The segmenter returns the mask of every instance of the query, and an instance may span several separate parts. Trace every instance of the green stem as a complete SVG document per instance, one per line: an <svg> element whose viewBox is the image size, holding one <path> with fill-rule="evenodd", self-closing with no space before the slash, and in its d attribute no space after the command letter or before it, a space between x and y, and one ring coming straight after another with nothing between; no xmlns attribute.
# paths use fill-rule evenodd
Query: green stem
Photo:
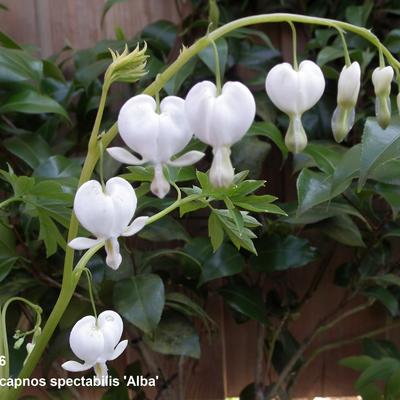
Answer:
<svg viewBox="0 0 400 400"><path fill-rule="evenodd" d="M367 40L379 49L393 67L398 71L400 67L400 63L380 41L374 34L367 29L344 22L316 17L284 13L274 13L246 17L231 22L216 29L197 41L191 46L183 50L175 61L151 84L144 90L145 94L154 95L161 90L168 81L193 57L213 42L236 29L256 24L286 22L322 25L355 33ZM60 295L37 343L21 372L20 377L29 377L38 361L58 323L61 318L76 287L76 282L72 279L74 251L67 246L64 265L63 280ZM84 163L79 181L79 185L89 180L99 158L99 150L97 144L97 139L109 88L111 83L107 80L103 86L98 112L88 145L88 153ZM182 200L180 204L174 204L150 218L149 223L160 218L180 205L193 200L193 195ZM103 135L103 143L105 149L117 134L117 125L115 124ZM78 230L78 220L72 215L69 229L68 242L76 237ZM21 388L15 390L11 390L8 399L16 399Z"/></svg>
<svg viewBox="0 0 400 400"><path fill-rule="evenodd" d="M351 61L347 45L343 31L341 28L338 28L337 30L340 36L342 43L344 53L345 63L348 68L351 64Z"/></svg>
<svg viewBox="0 0 400 400"><path fill-rule="evenodd" d="M11 197L1 202L0 203L0 209L6 206L11 203L16 202L21 200L21 198L19 197Z"/></svg>
<svg viewBox="0 0 400 400"><path fill-rule="evenodd" d="M84 267L84 271L86 274L88 286L89 295L91 304L92 306L94 315L97 321L97 312L96 305L94 299L92 285L92 275L89 269L85 268Z"/></svg>
<svg viewBox="0 0 400 400"><path fill-rule="evenodd" d="M10 304L16 301L22 302L28 305L31 309L35 311L37 315L37 321L34 327L37 327L38 323L40 324L41 319L40 315L42 311L41 307L35 304L24 298L20 297L12 297L5 302L2 308L1 313L1 324L0 328L3 334L2 339L2 349L3 353L2 354L5 358L5 364L2 368L3 376L7 378L9 377L9 351L7 333L7 329L6 316L8 308Z"/></svg>
<svg viewBox="0 0 400 400"><path fill-rule="evenodd" d="M212 41L212 45L214 54L215 70L216 84L217 92L217 96L219 96L221 94L222 90L222 80L220 67L220 63L218 49L214 41Z"/></svg>
<svg viewBox="0 0 400 400"><path fill-rule="evenodd" d="M293 66L295 71L298 71L297 49L297 32L295 27L292 21L288 21L289 24L292 32L292 42L293 62Z"/></svg>

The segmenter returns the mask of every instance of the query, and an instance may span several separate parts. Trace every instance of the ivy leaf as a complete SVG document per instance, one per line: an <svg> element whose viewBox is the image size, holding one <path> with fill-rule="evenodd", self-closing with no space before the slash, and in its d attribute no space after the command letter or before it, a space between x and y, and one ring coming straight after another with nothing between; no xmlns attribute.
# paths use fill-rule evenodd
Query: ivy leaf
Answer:
<svg viewBox="0 0 400 400"><path fill-rule="evenodd" d="M143 275L138 275L117 283L114 289L114 304L118 312L122 315L130 322L145 332L150 333L154 331L159 323L164 306L165 300L164 285L160 277L154 274L145 274Z"/></svg>
<svg viewBox="0 0 400 400"><path fill-rule="evenodd" d="M234 247L229 244L223 244L220 248L207 259L202 266L202 270L199 282L199 286L209 281L217 279L226 276L230 276L242 272L245 264L243 257L240 254Z"/></svg>
<svg viewBox="0 0 400 400"><path fill-rule="evenodd" d="M392 159L398 158L400 151L400 124L398 120L390 124L386 129L382 129L377 122L375 118L368 118L365 124L362 139L362 143L360 172L360 176L358 184L358 190L362 189L366 181L375 168Z"/></svg>
<svg viewBox="0 0 400 400"><path fill-rule="evenodd" d="M163 317L160 323L152 334L146 334L144 337L144 341L152 350L162 354L172 355L176 355L195 358L200 358L200 344L199 337L193 325L184 317L178 313L168 312Z"/></svg>
<svg viewBox="0 0 400 400"><path fill-rule="evenodd" d="M266 236L256 241L256 246L258 254L258 257L252 256L250 260L251 266L257 270L266 272L281 271L293 268L299 268L315 260L316 256L316 249L310 245L308 240L295 236L291 235L284 237L276 235Z"/></svg>
<svg viewBox="0 0 400 400"><path fill-rule="evenodd" d="M261 323L267 323L266 309L260 293L256 290L247 286L235 284L231 284L223 287L219 291L220 294L231 308L249 318L257 321Z"/></svg>

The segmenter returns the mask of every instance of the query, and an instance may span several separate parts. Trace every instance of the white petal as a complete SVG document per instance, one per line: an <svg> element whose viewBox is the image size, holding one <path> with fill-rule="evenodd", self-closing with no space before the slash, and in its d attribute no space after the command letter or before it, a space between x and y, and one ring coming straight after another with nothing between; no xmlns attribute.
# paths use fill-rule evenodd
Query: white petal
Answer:
<svg viewBox="0 0 400 400"><path fill-rule="evenodd" d="M110 155L111 157L120 162L125 164L132 165L140 165L146 162L147 161L143 159L141 160L136 157L131 153L125 149L121 147L112 147L107 149L107 151Z"/></svg>
<svg viewBox="0 0 400 400"><path fill-rule="evenodd" d="M112 355L109 359L110 361L114 360L120 356L124 351L126 348L128 344L128 340L123 340L117 345Z"/></svg>
<svg viewBox="0 0 400 400"><path fill-rule="evenodd" d="M358 62L354 62L348 67L344 66L340 74L338 82L338 86L337 103L345 107L354 107L357 101L358 95L359 95L361 71L360 66Z"/></svg>
<svg viewBox="0 0 400 400"><path fill-rule="evenodd" d="M126 231L121 235L123 236L131 236L135 234L141 230L146 224L149 218L148 216L144 216L134 219L133 221L128 227Z"/></svg>
<svg viewBox="0 0 400 400"><path fill-rule="evenodd" d="M118 269L122 261L122 257L120 253L120 247L118 241L119 240L115 238L111 238L111 239L106 240L105 245L106 255L107 253L106 260L106 264L111 268L115 270Z"/></svg>
<svg viewBox="0 0 400 400"><path fill-rule="evenodd" d="M166 178L165 178L162 165L159 164L154 166L154 176L150 186L151 192L161 199L165 197L165 196L169 191L170 189L170 185Z"/></svg>
<svg viewBox="0 0 400 400"><path fill-rule="evenodd" d="M82 364L78 362L74 361L67 361L60 366L67 371L74 372L78 372L85 371L93 367L93 365L92 364L88 364L86 363Z"/></svg>
<svg viewBox="0 0 400 400"><path fill-rule="evenodd" d="M119 236L124 231L133 217L137 204L137 198L134 190L131 184L123 178L115 177L108 180L106 184L106 194L112 199L114 220L111 232L109 230L109 236Z"/></svg>
<svg viewBox="0 0 400 400"><path fill-rule="evenodd" d="M213 161L211 166L209 175L210 177L210 181L214 187L222 188L223 187L228 187L232 184L234 177L234 170L230 158L230 148L225 147L213 149L213 155L214 153Z"/></svg>
<svg viewBox="0 0 400 400"><path fill-rule="evenodd" d="M145 159L151 161L155 161L155 149L157 149L157 141L159 125L159 116L156 112L156 101L150 96L142 94L133 97L126 102L121 109L118 118L118 127L120 135L124 142L133 150L141 155Z"/></svg>
<svg viewBox="0 0 400 400"><path fill-rule="evenodd" d="M241 139L245 134L253 122L255 114L255 101L253 95L247 87L239 82L228 82L223 86L221 95L217 96L215 84L206 80L195 85L189 92L185 101L185 109L189 123L195 135L202 141L214 147L218 147L229 146Z"/></svg>
<svg viewBox="0 0 400 400"><path fill-rule="evenodd" d="M325 87L325 82L323 74L318 65L311 61L305 60L299 66L298 72L294 70L291 64L287 63L282 63L275 66L269 71L266 80L266 90L269 97L277 108L289 115L297 114L301 114L315 105L322 95Z"/></svg>
<svg viewBox="0 0 400 400"><path fill-rule="evenodd" d="M78 190L75 196L74 203L74 212L81 225L98 238L105 238L109 237L114 223L114 209L113 202L110 196L106 196L99 182L94 180L92 180L83 184Z"/></svg>
<svg viewBox="0 0 400 400"><path fill-rule="evenodd" d="M76 250L83 250L91 248L95 246L103 241L102 239L93 239L82 237L78 237L68 242L68 246Z"/></svg>
<svg viewBox="0 0 400 400"><path fill-rule="evenodd" d="M108 374L108 370L107 366L105 362L99 362L94 365L94 367L95 373L97 378L101 380L102 380L103 384L102 385L106 386L106 381L101 379L106 378L107 378Z"/></svg>
<svg viewBox="0 0 400 400"><path fill-rule="evenodd" d="M72 350L76 356L87 364L94 365L95 361L99 358L104 351L104 340L103 335L96 325L96 319L92 316L85 316L75 324L71 331L69 342Z"/></svg>
<svg viewBox="0 0 400 400"><path fill-rule="evenodd" d="M374 87L374 89L376 96L384 95L389 96L391 87L391 82L393 78L394 72L391 66L386 67L382 68L379 67L374 70L372 74L372 80Z"/></svg>
<svg viewBox="0 0 400 400"><path fill-rule="evenodd" d="M123 323L122 319L119 314L111 310L108 310L101 313L98 317L98 326L102 333L104 338L104 347L103 360L110 360L115 348L120 340L123 330Z"/></svg>
<svg viewBox="0 0 400 400"><path fill-rule="evenodd" d="M161 163L165 163L174 155L184 149L193 137L193 133L189 126L185 112L185 101L181 98L174 96L168 96L161 101L160 106L161 114L159 115L160 127L158 134L157 141L158 161Z"/></svg>
<svg viewBox="0 0 400 400"><path fill-rule="evenodd" d="M197 162L202 158L203 158L205 154L199 151L189 151L176 159L168 161L168 164L177 167L181 167L191 165Z"/></svg>

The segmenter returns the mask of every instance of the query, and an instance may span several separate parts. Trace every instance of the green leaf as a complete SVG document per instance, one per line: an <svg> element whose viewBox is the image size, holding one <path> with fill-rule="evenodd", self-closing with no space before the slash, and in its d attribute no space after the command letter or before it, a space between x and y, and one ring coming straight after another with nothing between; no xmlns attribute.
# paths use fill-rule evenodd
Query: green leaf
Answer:
<svg viewBox="0 0 400 400"><path fill-rule="evenodd" d="M322 232L333 239L340 243L350 246L361 247L366 247L364 242L360 231L358 227L351 218L347 215L339 215L332 218L327 221L320 227Z"/></svg>
<svg viewBox="0 0 400 400"><path fill-rule="evenodd" d="M312 158L320 170L328 174L333 174L336 170L338 165L342 158L346 149L339 145L327 142L327 143L310 142L302 154L306 154Z"/></svg>
<svg viewBox="0 0 400 400"><path fill-rule="evenodd" d="M347 367L352 369L356 371L363 371L370 367L374 362L375 360L371 357L364 355L360 356L353 356L342 359L339 361L339 365Z"/></svg>
<svg viewBox="0 0 400 400"><path fill-rule="evenodd" d="M126 280L118 282L115 286L114 291L114 304L118 312L131 323L147 333L153 332L159 323L164 306L165 300L164 285L160 277L154 274L146 274L132 277Z"/></svg>
<svg viewBox="0 0 400 400"><path fill-rule="evenodd" d="M14 233L11 227L9 227L6 220L0 220L0 282L2 282L8 275L18 259L19 258L16 251L16 242Z"/></svg>
<svg viewBox="0 0 400 400"><path fill-rule="evenodd" d="M33 58L30 54L23 50L13 49L9 49L2 47L0 54L0 82L6 82L13 83L27 81L39 82L42 77L42 62Z"/></svg>
<svg viewBox="0 0 400 400"><path fill-rule="evenodd" d="M101 59L93 62L78 69L75 74L75 79L82 84L86 91L92 82L94 82L98 77L104 73L112 61L108 58L104 59Z"/></svg>
<svg viewBox="0 0 400 400"><path fill-rule="evenodd" d="M384 286L389 285L394 285L400 287L400 277L396 275L389 273L390 274L386 274L377 276L369 277L368 279L373 281L376 283Z"/></svg>
<svg viewBox="0 0 400 400"><path fill-rule="evenodd" d="M220 71L223 77L225 72L227 63L228 55L228 46L227 41L223 38L216 40L215 44L217 48L218 52L219 60ZM201 60L209 69L214 75L216 74L215 59L213 46L211 44L197 54Z"/></svg>
<svg viewBox="0 0 400 400"><path fill-rule="evenodd" d="M48 144L40 135L36 134L31 134L27 135L13 137L2 142L6 149L25 162L32 168L36 168L42 163L46 162L51 154L51 150Z"/></svg>
<svg viewBox="0 0 400 400"><path fill-rule="evenodd" d="M385 358L376 361L363 372L356 382L355 385L356 389L359 390L365 386L378 380L382 380L386 381L395 371L400 369L400 363L398 360L390 358Z"/></svg>
<svg viewBox="0 0 400 400"><path fill-rule="evenodd" d="M202 266L202 270L199 282L199 286L209 281L223 277L233 275L242 272L245 264L243 257L240 254L234 247L228 244L222 244L222 246L206 260Z"/></svg>
<svg viewBox="0 0 400 400"><path fill-rule="evenodd" d="M182 204L179 208L180 215L181 219L185 214L196 211L203 208L207 207L207 204L206 203L199 201L195 200L190 202Z"/></svg>
<svg viewBox="0 0 400 400"><path fill-rule="evenodd" d="M235 284L231 284L223 287L219 291L220 294L231 308L249 318L257 321L261 323L267 323L266 310L261 294L256 290L247 286Z"/></svg>
<svg viewBox="0 0 400 400"><path fill-rule="evenodd" d="M177 35L177 27L174 23L165 20L161 20L154 23L148 25L143 29L142 33L142 37L149 45L149 47L157 48L167 54L171 50L175 43Z"/></svg>
<svg viewBox="0 0 400 400"><path fill-rule="evenodd" d="M254 122L247 133L248 136L263 136L269 138L279 149L282 154L282 156L285 160L288 154L288 151L283 138L282 134L278 128L274 124L270 122Z"/></svg>
<svg viewBox="0 0 400 400"><path fill-rule="evenodd" d="M400 394L400 368L393 372L393 373L389 378L386 383L384 393L385 391L385 398L392 398L393 400L399 398Z"/></svg>
<svg viewBox="0 0 400 400"><path fill-rule="evenodd" d="M40 227L39 236L39 240L43 240L46 248L46 256L49 257L55 253L58 245L65 250L66 242L64 238L61 234L57 226L53 220L47 212L40 208L36 209L39 220Z"/></svg>
<svg viewBox="0 0 400 400"><path fill-rule="evenodd" d="M176 355L195 358L200 358L200 343L198 335L192 324L184 317L176 313L169 312L165 314L155 331L150 335L145 335L144 341L152 350L162 354L172 355Z"/></svg>
<svg viewBox="0 0 400 400"><path fill-rule="evenodd" d="M293 268L299 268L315 260L316 256L316 249L310 245L308 240L295 236L291 235L284 237L276 235L266 236L256 241L256 246L258 254L258 257L252 256L250 260L251 266L257 270L266 272L281 271Z"/></svg>
<svg viewBox="0 0 400 400"><path fill-rule="evenodd" d="M208 231L211 242L214 252L222 245L223 240L224 236L224 232L223 227L220 221L214 212L211 212L208 221Z"/></svg>
<svg viewBox="0 0 400 400"><path fill-rule="evenodd" d="M324 203L334 197L331 193L331 177L325 174L312 171L308 169L303 169L299 175L297 181L297 191L299 207L298 212L302 213L321 203Z"/></svg>
<svg viewBox="0 0 400 400"><path fill-rule="evenodd" d="M112 7L114 5L118 3L126 2L128 0L106 0L104 5L103 8L101 18L101 27L102 25L103 27L105 18L108 12Z"/></svg>
<svg viewBox="0 0 400 400"><path fill-rule="evenodd" d="M19 112L21 113L32 114L53 113L58 114L69 120L68 114L62 106L54 100L47 96L30 89L25 89L27 90L20 91L12 95L1 104L0 113Z"/></svg>
<svg viewBox="0 0 400 400"><path fill-rule="evenodd" d="M393 219L396 219L400 211L400 187L397 185L391 185L380 183L374 186L376 193L380 195L390 206L392 210Z"/></svg>
<svg viewBox="0 0 400 400"><path fill-rule="evenodd" d="M343 50L341 47L325 46L319 53L317 57L317 64L321 67L329 62L343 57Z"/></svg>
<svg viewBox="0 0 400 400"><path fill-rule="evenodd" d="M21 46L17 43L9 36L3 32L0 31L0 42L3 47L11 49L15 49L22 50ZM1 10L2 6L0 3L0 8Z"/></svg>
<svg viewBox="0 0 400 400"><path fill-rule="evenodd" d="M81 166L79 162L75 160L70 159L60 155L56 155L48 158L45 162L41 163L33 172L33 176L64 181L75 182L79 177L81 170ZM76 178L71 180L68 178Z"/></svg>
<svg viewBox="0 0 400 400"><path fill-rule="evenodd" d="M287 216L286 212L276 205L270 203L276 200L276 197L269 195L265 195L259 196L255 195L251 195L246 197L236 199L232 199L236 206L250 211L257 212L261 212L277 214Z"/></svg>
<svg viewBox="0 0 400 400"><path fill-rule="evenodd" d="M399 310L399 305L397 300L395 296L388 290L382 287L372 287L365 290L364 289L364 293L369 297L371 297L377 300L385 306L392 316L396 316Z"/></svg>
<svg viewBox="0 0 400 400"><path fill-rule="evenodd" d="M190 236L182 225L176 220L170 216L166 216L161 219L153 223L148 225L144 228L138 234L139 237L152 241L162 241L181 240L186 242L190 240Z"/></svg>
<svg viewBox="0 0 400 400"><path fill-rule="evenodd" d="M360 175L358 185L358 189L361 190L368 178L375 168L388 161L397 158L400 153L400 123L396 121L390 124L386 129L382 129L377 122L375 118L368 118L365 124L362 140Z"/></svg>
<svg viewBox="0 0 400 400"><path fill-rule="evenodd" d="M164 86L164 89L168 95L177 95L181 87L184 82L193 72L196 66L197 60L193 58L185 64Z"/></svg>

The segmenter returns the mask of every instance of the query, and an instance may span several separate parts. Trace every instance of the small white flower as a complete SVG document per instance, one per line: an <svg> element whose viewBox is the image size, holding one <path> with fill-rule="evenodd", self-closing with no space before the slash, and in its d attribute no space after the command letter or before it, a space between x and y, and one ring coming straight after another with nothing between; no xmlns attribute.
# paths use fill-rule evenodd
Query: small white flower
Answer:
<svg viewBox="0 0 400 400"><path fill-rule="evenodd" d="M222 88L221 94L217 95L217 89L214 83L206 80L195 85L189 92L185 100L185 110L190 125L196 137L203 142L213 147L214 158L210 171L210 182L216 187L227 187L233 182L234 172L230 159L230 147L244 136L250 127L254 119L256 109L254 97L248 88L240 82L226 82Z"/></svg>
<svg viewBox="0 0 400 400"><path fill-rule="evenodd" d="M202 158L204 154L198 151L191 151L174 160L170 159L185 148L192 138L193 134L187 122L184 110L184 100L175 96L168 96L161 101L159 113L157 109L157 104L153 97L143 94L132 97L124 104L120 111L118 119L118 127L121 138L131 150L141 155L141 160L122 147L107 148L108 153L115 159L123 163L134 165L140 165L147 162L153 163L155 169L155 173L151 188L152 192L162 199L169 191L170 185L164 176L162 169L165 164L180 167L190 165Z"/></svg>
<svg viewBox="0 0 400 400"><path fill-rule="evenodd" d="M75 372L79 372L94 368L97 378L101 379L108 376L106 362L111 361L120 356L127 347L128 341L126 340L120 341L123 330L123 323L121 317L114 311L108 310L101 313L97 319L93 316L86 316L79 320L74 326L71 331L69 342L73 352L83 363L75 361L68 361L62 364L62 368L68 371Z"/></svg>
<svg viewBox="0 0 400 400"><path fill-rule="evenodd" d="M267 76L265 85L267 94L276 107L289 116L290 120L289 127L285 137L285 142L288 149L295 153L301 152L307 146L307 137L301 122L301 117L303 113L313 107L321 97L325 88L325 82L323 74L319 66L312 61L306 60L301 62L297 71L288 63L282 63L275 66L270 70Z"/></svg>
<svg viewBox="0 0 400 400"><path fill-rule="evenodd" d="M335 140L339 143L345 138L353 126L355 118L355 107L358 97L360 89L360 84L361 70L358 62L353 62L349 67L344 66L340 74L338 82L337 105L332 117L331 124L332 129Z"/></svg>
<svg viewBox="0 0 400 400"><path fill-rule="evenodd" d="M387 66L382 68L379 67L374 70L372 74L372 80L376 97L375 104L375 113L379 124L382 128L386 128L389 125L391 117L391 103L390 99L391 83L393 78L394 72L392 66Z"/></svg>
<svg viewBox="0 0 400 400"><path fill-rule="evenodd" d="M133 235L142 229L146 224L148 217L138 217L130 223L134 215L137 204L137 200L135 192L132 186L126 180L119 177L115 177L108 180L103 191L101 184L97 180L92 180L85 183L79 188L75 196L74 203L74 211L77 218L83 227L93 234L98 239L93 239L81 237L76 238L69 242L69 246L77 250L81 250L91 248L104 241L107 255L106 261L107 265L114 269L118 268L122 260L119 250L118 236L129 236Z"/></svg>

